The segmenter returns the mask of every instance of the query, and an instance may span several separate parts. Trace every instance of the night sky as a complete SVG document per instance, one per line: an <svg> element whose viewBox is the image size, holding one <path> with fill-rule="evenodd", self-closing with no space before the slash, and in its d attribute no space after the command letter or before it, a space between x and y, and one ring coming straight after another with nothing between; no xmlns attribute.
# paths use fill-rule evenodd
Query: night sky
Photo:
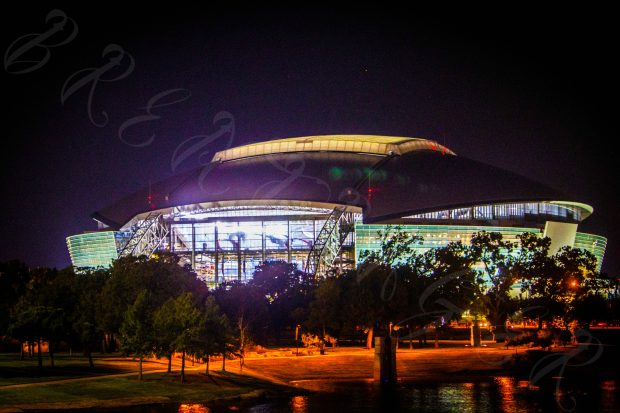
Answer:
<svg viewBox="0 0 620 413"><path fill-rule="evenodd" d="M579 227L581 231L605 235L609 240L603 270L618 276L619 260L618 184L611 178L618 164L613 143L619 137L612 116L617 116L618 72L617 24L610 11L515 9L493 10L494 18L475 10L417 11L357 9L346 13L320 7L298 11L213 9L176 11L161 9L132 10L92 3L88 8L63 7L46 22L50 8L3 9L2 44L4 59L2 75L3 124L0 228L2 232L0 260L18 258L33 266L68 266L70 262L64 237L97 227L89 214L147 185L172 175L171 158L176 148L190 137L217 131L212 118L224 110L234 117L233 145L285 137L325 134L373 134L424 137L438 141L463 156L508 169L558 189L573 199L593 205L596 212ZM228 143L218 140L177 167L177 173L200 165ZM18 48L39 34L50 33L65 14L69 19L62 30L37 43L56 47ZM149 122L142 122L148 100L156 99ZM109 62L122 54L115 67Z"/></svg>

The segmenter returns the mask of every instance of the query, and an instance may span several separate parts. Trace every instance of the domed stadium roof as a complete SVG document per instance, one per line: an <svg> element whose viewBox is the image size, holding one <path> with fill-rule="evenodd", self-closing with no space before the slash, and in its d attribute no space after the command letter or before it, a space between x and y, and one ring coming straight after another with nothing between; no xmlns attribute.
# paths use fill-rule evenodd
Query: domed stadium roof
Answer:
<svg viewBox="0 0 620 413"><path fill-rule="evenodd" d="M215 154L213 161L228 161L253 156L281 153L308 152L344 152L380 155L401 155L409 152L431 150L439 151L455 155L452 151L434 141L420 138L414 138L370 135L324 135L293 138L289 138L273 140L246 145L221 151Z"/></svg>
<svg viewBox="0 0 620 413"><path fill-rule="evenodd" d="M399 137L358 135L329 135L281 139L245 145L217 152L210 164L170 178L143 189L93 214L93 218L113 228L121 228L137 215L153 210L166 210L178 206L209 202L273 200L351 205L362 208L365 222L380 222L413 214L435 210L493 203L529 201L573 201L553 189L509 171L455 155L451 150L431 140ZM581 204L588 215L591 211L590 207Z"/></svg>

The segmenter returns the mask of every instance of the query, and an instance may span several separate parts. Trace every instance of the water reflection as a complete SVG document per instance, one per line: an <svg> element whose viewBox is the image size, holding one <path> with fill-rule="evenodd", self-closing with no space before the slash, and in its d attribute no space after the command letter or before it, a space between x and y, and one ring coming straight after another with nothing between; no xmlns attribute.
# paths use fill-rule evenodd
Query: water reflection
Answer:
<svg viewBox="0 0 620 413"><path fill-rule="evenodd" d="M307 413L307 405L308 403L307 396L295 396L291 398L290 407L291 405L291 413Z"/></svg>
<svg viewBox="0 0 620 413"><path fill-rule="evenodd" d="M346 382L329 381L303 382L303 387L321 391L307 396L290 399L286 405L275 403L261 411L272 412L337 413L352 412L496 412L516 413L536 411L553 412L565 412L567 407L576 412L615 412L620 411L619 399L617 395L617 382L613 380L599 382L595 380L561 383L560 391L556 392L555 386L536 388L530 387L528 381L506 376L497 376L486 378L478 377L471 381L456 383L428 382L401 382L393 388L380 387L368 381Z"/></svg>
<svg viewBox="0 0 620 413"><path fill-rule="evenodd" d="M616 381L612 380L602 381L601 386L602 393L601 398L601 407L603 411L613 411L615 407L617 409L619 404L617 398L617 385Z"/></svg>
<svg viewBox="0 0 620 413"><path fill-rule="evenodd" d="M515 391L518 386L514 377L499 376L501 377L495 377L494 380L499 394L500 406L504 412L509 413L515 413L519 411L518 406L515 401Z"/></svg>
<svg viewBox="0 0 620 413"><path fill-rule="evenodd" d="M235 411L250 413L335 413L358 412L362 413L381 412L495 412L517 413L526 412L565 412L568 407L574 412L619 412L618 382L614 380L582 380L565 383L562 379L560 392L556 392L555 382L533 391L527 381L503 376L492 377L476 377L469 381L452 383L436 382L399 382L396 386L384 387L369 381L344 382L324 380L297 382L307 388L312 387L315 391L309 394L262 402L249 400L210 405L196 404L168 405L112 410L106 412L118 411L138 413L168 412L199 413L228 413Z"/></svg>
<svg viewBox="0 0 620 413"><path fill-rule="evenodd" d="M210 409L206 406L202 404L181 404L178 409L178 413L211 413L211 409Z"/></svg>

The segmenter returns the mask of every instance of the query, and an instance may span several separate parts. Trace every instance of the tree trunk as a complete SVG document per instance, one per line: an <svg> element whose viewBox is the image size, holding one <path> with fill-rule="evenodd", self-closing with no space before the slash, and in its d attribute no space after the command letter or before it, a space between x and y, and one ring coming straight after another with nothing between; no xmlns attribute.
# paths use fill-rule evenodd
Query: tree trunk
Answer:
<svg viewBox="0 0 620 413"><path fill-rule="evenodd" d="M225 365L226 359L226 355L224 352L222 355L222 371L226 372Z"/></svg>
<svg viewBox="0 0 620 413"><path fill-rule="evenodd" d="M184 378L185 360L185 351L183 351L182 354L181 375L181 383L184 383Z"/></svg>
<svg viewBox="0 0 620 413"><path fill-rule="evenodd" d="M20 360L24 360L24 352L23 345L24 343L20 341Z"/></svg>
<svg viewBox="0 0 620 413"><path fill-rule="evenodd" d="M481 345L481 335L480 330L479 323L477 319L474 319L474 320L470 328L470 345L473 347L480 347Z"/></svg>
<svg viewBox="0 0 620 413"><path fill-rule="evenodd" d="M434 346L435 348L439 348L439 331L437 327L435 329L435 335Z"/></svg>
<svg viewBox="0 0 620 413"><path fill-rule="evenodd" d="M372 348L373 334L373 327L369 327L368 330L366 344L366 349L370 349Z"/></svg>
<svg viewBox="0 0 620 413"><path fill-rule="evenodd" d="M209 356L207 356L205 362L206 368L205 372L206 376L209 376L210 375L209 370Z"/></svg>
<svg viewBox="0 0 620 413"><path fill-rule="evenodd" d="M33 349L33 345L32 341L29 340L27 343L28 357L31 358L33 357L34 350Z"/></svg>
<svg viewBox="0 0 620 413"><path fill-rule="evenodd" d="M506 337L506 328L504 324L498 324L494 329L493 333L494 339L496 343L501 343L505 341Z"/></svg>
<svg viewBox="0 0 620 413"><path fill-rule="evenodd" d="M493 326L492 330L493 338L496 343L500 343L505 341L506 335L506 327L505 327L507 319L507 315L502 314L499 316L495 317L491 320L489 320L493 322Z"/></svg>
<svg viewBox="0 0 620 413"><path fill-rule="evenodd" d="M139 381L142 381L143 375L142 365L143 363L143 358L142 354L139 358Z"/></svg>
<svg viewBox="0 0 620 413"><path fill-rule="evenodd" d="M39 338L37 342L37 349L38 365L39 369L42 369L43 365L42 364L41 343L41 339Z"/></svg>
<svg viewBox="0 0 620 413"><path fill-rule="evenodd" d="M92 352L90 351L88 351L88 356L89 366L90 368L94 368L94 365L92 357Z"/></svg>
<svg viewBox="0 0 620 413"><path fill-rule="evenodd" d="M538 317L538 323L537 330L539 330L539 331L543 329L543 322L542 317Z"/></svg>
<svg viewBox="0 0 620 413"><path fill-rule="evenodd" d="M411 350L413 349L413 345L412 336L411 327L408 328L409 332L409 349Z"/></svg>
<svg viewBox="0 0 620 413"><path fill-rule="evenodd" d="M48 352L50 359L50 364L53 369L54 367L54 357L51 340L49 340L48 343Z"/></svg>
<svg viewBox="0 0 620 413"><path fill-rule="evenodd" d="M168 363L167 372L170 373L171 373L171 367L172 353L170 353L170 355L169 353L167 357L168 359Z"/></svg>

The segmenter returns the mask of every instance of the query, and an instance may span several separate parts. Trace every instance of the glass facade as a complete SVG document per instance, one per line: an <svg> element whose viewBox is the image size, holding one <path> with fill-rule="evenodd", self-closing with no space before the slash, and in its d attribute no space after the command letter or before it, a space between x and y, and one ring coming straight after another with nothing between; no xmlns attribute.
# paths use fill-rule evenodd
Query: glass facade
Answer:
<svg viewBox="0 0 620 413"><path fill-rule="evenodd" d="M332 209L312 207L288 206L264 206L224 206L208 208L193 209L185 207L177 207L174 212L174 220L177 221L189 220L193 221L214 218L249 217L289 216L300 215L306 215L310 216L324 214L330 214Z"/></svg>
<svg viewBox="0 0 620 413"><path fill-rule="evenodd" d="M517 236L524 232L535 233L542 237L543 231L539 228L476 226L442 225L399 225L403 230L424 239L414 247L417 252L422 253L431 248L436 248L444 246L451 242L460 241L467 246L472 235L480 231L495 232L500 232L505 240L517 242ZM380 239L377 231L388 229L390 225L378 225L356 224L355 229L355 258L357 264L361 252L365 250L374 251L380 251ZM603 260L607 239L601 236L577 232L573 247L584 249L592 253L597 259L597 270L600 271Z"/></svg>
<svg viewBox="0 0 620 413"><path fill-rule="evenodd" d="M316 206L286 205L239 205L198 207L198 205L178 207L167 219L170 230L168 238L162 247L183 256L186 260L208 284L213 284L236 280L246 281L251 278L257 266L268 260L283 260L297 265L300 270L305 268L309 253L317 237L333 209ZM339 265L354 265L352 250L353 236L351 235L345 240L342 250L342 255L337 261ZM361 220L361 214L356 215Z"/></svg>
<svg viewBox="0 0 620 413"><path fill-rule="evenodd" d="M101 231L70 236L66 239L68 248L72 263L76 267L88 267L93 268L110 266L113 260L118 258L118 250L122 242L122 233L117 234L115 231Z"/></svg>
<svg viewBox="0 0 620 413"><path fill-rule="evenodd" d="M256 267L267 260L282 260L297 264L299 269L305 269L309 253L332 209L313 206L278 205L226 206L201 208L196 204L176 208L172 214L162 217L169 230L158 247L179 254L184 262L190 264L202 279L210 285L233 280L248 281L252 276ZM506 240L516 242L519 234L526 232L543 235L543 228L478 225L442 225L426 224L400 224L401 229L423 238L414 248L421 253L429 249L445 246L450 242L459 241L468 244L473 234L482 230L501 233ZM116 231L99 231L71 236L66 239L73 265L77 267L107 267L115 260L132 233ZM340 268L355 267L363 250L380 250L378 231L388 229L390 225L361 223L361 214L356 213L354 231L347 237L335 262ZM519 214L538 213L551 214L571 211L564 206L545 203L513 203L440 211L422 216L441 217L445 214L454 219L471 215L481 217L514 216ZM588 250L596 256L599 271L606 247L606 239L601 236L577 232L574 246Z"/></svg>
<svg viewBox="0 0 620 413"><path fill-rule="evenodd" d="M431 220L506 220L513 219L522 220L530 218L533 219L542 218L543 222L547 216L557 217L572 222L579 222L585 217L582 217L582 209L574 205L569 205L545 202L537 203L508 203L488 205L484 205L423 213L404 217L408 219Z"/></svg>
<svg viewBox="0 0 620 413"><path fill-rule="evenodd" d="M607 238L597 235L577 232L576 235L574 245L575 248L581 248L590 251L597 259L597 271L601 270L603 260L607 242Z"/></svg>
<svg viewBox="0 0 620 413"><path fill-rule="evenodd" d="M535 228L501 227L479 226L436 225L399 225L405 231L423 238L423 240L414 246L415 252L422 253L430 249L442 247L451 242L455 242L460 241L464 244L468 244L472 235L480 231L484 230L488 232L497 232L501 233L505 240L513 241L517 241L517 236L524 232L536 233L542 235L542 230ZM357 262L362 251L366 250L373 251L379 251L381 247L378 231L386 230L390 225L379 225L357 224L355 227L355 257Z"/></svg>
<svg viewBox="0 0 620 413"><path fill-rule="evenodd" d="M282 260L297 264L300 269L304 268L306 260L317 234L325 223L325 219L316 218L314 219L262 219L246 221L241 220L197 223L175 223L171 225L170 246L165 246L174 252L190 256L194 267L201 277L210 283L236 280L247 281L252 275L256 267L266 260Z"/></svg>

